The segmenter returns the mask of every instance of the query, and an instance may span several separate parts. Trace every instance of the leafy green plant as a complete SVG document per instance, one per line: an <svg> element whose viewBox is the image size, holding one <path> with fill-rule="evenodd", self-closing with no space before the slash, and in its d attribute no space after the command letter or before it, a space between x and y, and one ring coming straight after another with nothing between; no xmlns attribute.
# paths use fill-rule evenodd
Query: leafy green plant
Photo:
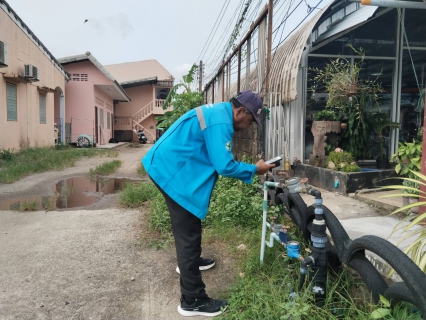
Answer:
<svg viewBox="0 0 426 320"><path fill-rule="evenodd" d="M114 172L121 166L122 162L122 161L118 159L103 163L99 165L95 168L94 169L90 169L89 175L90 177L94 177L102 175L106 175L110 174Z"/></svg>
<svg viewBox="0 0 426 320"><path fill-rule="evenodd" d="M326 167L328 167L329 162L333 162L335 164L336 168L340 168L340 165L343 163L349 164L354 161L354 159L351 153L346 151L340 152L339 152L334 151L330 152L327 158Z"/></svg>
<svg viewBox="0 0 426 320"><path fill-rule="evenodd" d="M314 120L317 121L334 121L338 120L336 113L330 110L325 109L315 113Z"/></svg>
<svg viewBox="0 0 426 320"><path fill-rule="evenodd" d="M426 251L424 250L426 247L426 212L421 214L420 214L413 220L409 223L406 222L412 218L412 216L408 216L401 220L393 230L391 235L402 230L404 238L396 245L398 246L405 240L412 237L418 237L413 241L411 242L409 246L404 249L405 253L410 256L413 261L426 273ZM404 191L404 193L386 195L382 198L391 197L398 197L405 196L419 199L419 201L402 207L392 212L391 215L417 207L424 206L426 205L426 193L418 188L407 185L393 185L389 186L383 186L382 188ZM409 176L415 176L417 179L407 178L399 178L405 181L418 185L426 186L426 176L418 172L413 171L409 171Z"/></svg>
<svg viewBox="0 0 426 320"><path fill-rule="evenodd" d="M198 92L185 92L180 94L176 94L173 99L173 110L165 112L164 116L159 116L155 118L159 123L156 128L168 129L172 124L184 114L190 110L195 108L203 104L203 96Z"/></svg>
<svg viewBox="0 0 426 320"><path fill-rule="evenodd" d="M395 171L401 175L405 175L407 174L409 178L415 179L417 177L413 172L420 172L421 168L422 148L422 143L417 141L413 140L413 142L408 142L400 143L396 153L391 157L391 161L397 161L398 163L395 167Z"/></svg>
<svg viewBox="0 0 426 320"><path fill-rule="evenodd" d="M384 113L377 113L373 115L371 119L372 123L372 127L377 136L379 140L379 155L378 159L383 160L384 154L384 139L383 130L388 127L390 127L399 128L400 124L397 122L388 121L387 119L387 115Z"/></svg>
<svg viewBox="0 0 426 320"><path fill-rule="evenodd" d="M361 169L358 165L352 164L347 164L342 167L341 171L349 173L350 172L360 172L361 170Z"/></svg>
<svg viewBox="0 0 426 320"><path fill-rule="evenodd" d="M229 223L240 226L253 227L257 227L261 223L262 215L262 197L257 191L257 187L258 179L256 175L251 184L247 184L237 179L229 178L220 176L213 192L210 204L209 213L204 221L206 225Z"/></svg>

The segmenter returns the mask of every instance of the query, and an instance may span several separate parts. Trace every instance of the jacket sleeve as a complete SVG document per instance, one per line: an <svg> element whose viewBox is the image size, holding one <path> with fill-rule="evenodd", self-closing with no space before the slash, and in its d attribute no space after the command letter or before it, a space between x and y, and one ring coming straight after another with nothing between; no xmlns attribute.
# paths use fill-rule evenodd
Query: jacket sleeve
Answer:
<svg viewBox="0 0 426 320"><path fill-rule="evenodd" d="M218 124L207 127L203 132L208 154L211 162L219 175L235 178L250 184L257 169L256 165L235 161L232 152L232 144L233 128L226 124Z"/></svg>

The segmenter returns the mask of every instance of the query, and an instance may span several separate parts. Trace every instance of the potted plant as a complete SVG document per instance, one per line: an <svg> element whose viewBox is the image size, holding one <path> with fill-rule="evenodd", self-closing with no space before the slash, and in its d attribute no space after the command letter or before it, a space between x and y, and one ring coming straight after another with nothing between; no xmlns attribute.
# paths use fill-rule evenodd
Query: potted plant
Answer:
<svg viewBox="0 0 426 320"><path fill-rule="evenodd" d="M399 128L399 123L395 122L388 121L386 113L378 113L373 115L371 119L372 123L372 127L379 140L379 154L376 160L376 164L378 169L387 169L389 165L389 159L384 157L384 139L383 130L387 127L392 127Z"/></svg>
<svg viewBox="0 0 426 320"><path fill-rule="evenodd" d="M328 99L326 105L337 109L342 118L347 125L341 134L342 142L341 144L342 148L353 154L356 159L363 159L371 146L371 137L370 133L372 126L371 122L372 114L368 109L372 106L377 105L378 98L377 94L384 91L378 81L378 77L372 80L368 79L363 79L359 77L362 67L365 55L362 49L351 48L360 55L360 60L353 64L348 60L340 58L331 61L322 69L315 68L309 69L317 74L313 79L314 83L312 89L314 93L319 91L328 93Z"/></svg>

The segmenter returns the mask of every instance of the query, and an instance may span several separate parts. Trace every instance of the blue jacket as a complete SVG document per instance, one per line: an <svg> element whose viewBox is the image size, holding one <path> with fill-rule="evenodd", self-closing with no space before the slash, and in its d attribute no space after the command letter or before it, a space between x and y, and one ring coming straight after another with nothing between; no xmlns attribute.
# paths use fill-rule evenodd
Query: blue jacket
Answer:
<svg viewBox="0 0 426 320"><path fill-rule="evenodd" d="M228 177L238 178L244 182L250 183L257 169L255 165L235 161L232 152L232 138L234 134L231 102L222 103L205 105L189 111L177 120L161 137L152 147L142 160L145 169L152 179L175 201L184 208L199 218L204 219L207 213L211 196L218 174Z"/></svg>

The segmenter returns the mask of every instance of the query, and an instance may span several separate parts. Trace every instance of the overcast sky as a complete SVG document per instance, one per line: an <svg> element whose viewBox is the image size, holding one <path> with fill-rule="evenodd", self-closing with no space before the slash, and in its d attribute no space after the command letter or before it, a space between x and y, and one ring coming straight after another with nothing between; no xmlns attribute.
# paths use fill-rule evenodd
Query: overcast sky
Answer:
<svg viewBox="0 0 426 320"><path fill-rule="evenodd" d="M192 64L197 61L222 8L226 8L225 12L209 47L203 56L204 60L212 59L224 46L235 24L240 0L94 0L6 0L20 17L56 58L82 54L89 50L103 65L151 59L156 59L178 80L187 72ZM307 15L307 5L314 6L321 0L303 0L292 16L287 20L282 37L280 29L275 38L275 42L288 33ZM275 26L277 26L287 11L288 5L292 4L291 11L301 0L278 0L276 5L277 11ZM252 0L251 11L258 5L260 12L268 0ZM327 4L330 0L324 0L318 7L320 8ZM279 15L281 9L283 15Z"/></svg>

